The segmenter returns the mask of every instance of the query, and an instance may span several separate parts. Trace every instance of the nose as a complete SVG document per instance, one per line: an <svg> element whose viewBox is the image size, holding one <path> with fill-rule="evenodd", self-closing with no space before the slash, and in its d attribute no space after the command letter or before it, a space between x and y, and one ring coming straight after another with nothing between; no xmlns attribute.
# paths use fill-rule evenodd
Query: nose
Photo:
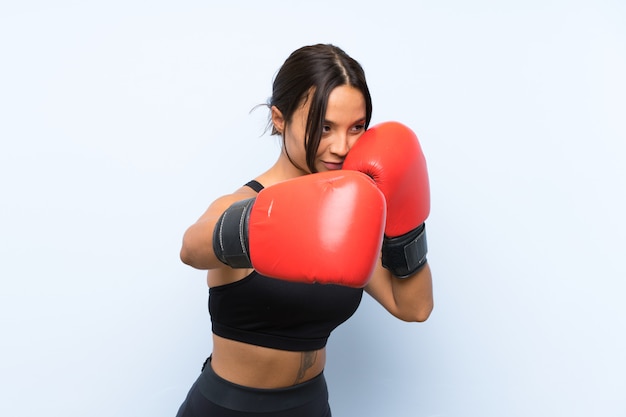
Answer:
<svg viewBox="0 0 626 417"><path fill-rule="evenodd" d="M330 151L334 154L341 157L345 157L353 144L353 141L351 141L349 135L345 134L337 134L332 143L330 147Z"/></svg>

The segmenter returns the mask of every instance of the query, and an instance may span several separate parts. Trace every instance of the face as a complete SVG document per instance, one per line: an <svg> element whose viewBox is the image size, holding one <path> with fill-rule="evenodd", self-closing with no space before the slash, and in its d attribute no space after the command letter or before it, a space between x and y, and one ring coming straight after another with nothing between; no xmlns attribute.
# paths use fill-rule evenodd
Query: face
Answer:
<svg viewBox="0 0 626 417"><path fill-rule="evenodd" d="M365 101L362 93L354 87L344 85L335 88L329 95L325 117L322 137L316 154L315 167L320 172L341 169L344 159L351 148L364 131L366 119ZM272 117L278 130L283 133L286 150L292 161L302 170L308 171L304 146L306 123L310 105L308 100L294 113L291 122L285 125L280 115L274 115L275 111L279 113L277 109L272 109Z"/></svg>

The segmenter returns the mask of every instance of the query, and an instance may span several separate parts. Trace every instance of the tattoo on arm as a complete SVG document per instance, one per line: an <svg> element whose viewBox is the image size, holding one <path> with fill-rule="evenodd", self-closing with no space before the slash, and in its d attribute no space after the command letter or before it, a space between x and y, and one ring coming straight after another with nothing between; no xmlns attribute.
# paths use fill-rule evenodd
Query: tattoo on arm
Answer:
<svg viewBox="0 0 626 417"><path fill-rule="evenodd" d="M301 361L300 368L297 375L295 380L294 385L300 383L304 377L306 371L314 365L316 360L317 355L317 351L313 351L309 352L301 352Z"/></svg>

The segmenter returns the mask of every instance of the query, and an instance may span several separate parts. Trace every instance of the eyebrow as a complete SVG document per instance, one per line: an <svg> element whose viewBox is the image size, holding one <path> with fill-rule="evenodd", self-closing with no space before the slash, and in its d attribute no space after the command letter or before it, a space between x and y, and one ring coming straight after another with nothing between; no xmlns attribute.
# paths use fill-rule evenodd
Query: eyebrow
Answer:
<svg viewBox="0 0 626 417"><path fill-rule="evenodd" d="M365 123L366 119L365 115L364 117L360 118L350 124L352 125L360 123ZM327 119L324 119L323 122L324 124L333 125L331 126L337 125L337 123Z"/></svg>

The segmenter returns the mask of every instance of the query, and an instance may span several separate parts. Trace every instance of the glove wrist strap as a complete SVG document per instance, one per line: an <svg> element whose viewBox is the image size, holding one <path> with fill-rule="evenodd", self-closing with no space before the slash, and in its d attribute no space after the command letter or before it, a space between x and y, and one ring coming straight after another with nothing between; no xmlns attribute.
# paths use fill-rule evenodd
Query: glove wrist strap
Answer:
<svg viewBox="0 0 626 417"><path fill-rule="evenodd" d="M252 266L249 254L248 227L248 223L251 209L254 203L255 198L248 199L236 202L229 207L220 217L215 226L213 236L213 250L217 258L222 262L234 268L251 268Z"/></svg>
<svg viewBox="0 0 626 417"><path fill-rule="evenodd" d="M385 236L383 240L382 251L382 265L392 273L396 278L406 278L412 275L420 269L426 263L427 247L425 224L423 224L401 236L390 238Z"/></svg>

